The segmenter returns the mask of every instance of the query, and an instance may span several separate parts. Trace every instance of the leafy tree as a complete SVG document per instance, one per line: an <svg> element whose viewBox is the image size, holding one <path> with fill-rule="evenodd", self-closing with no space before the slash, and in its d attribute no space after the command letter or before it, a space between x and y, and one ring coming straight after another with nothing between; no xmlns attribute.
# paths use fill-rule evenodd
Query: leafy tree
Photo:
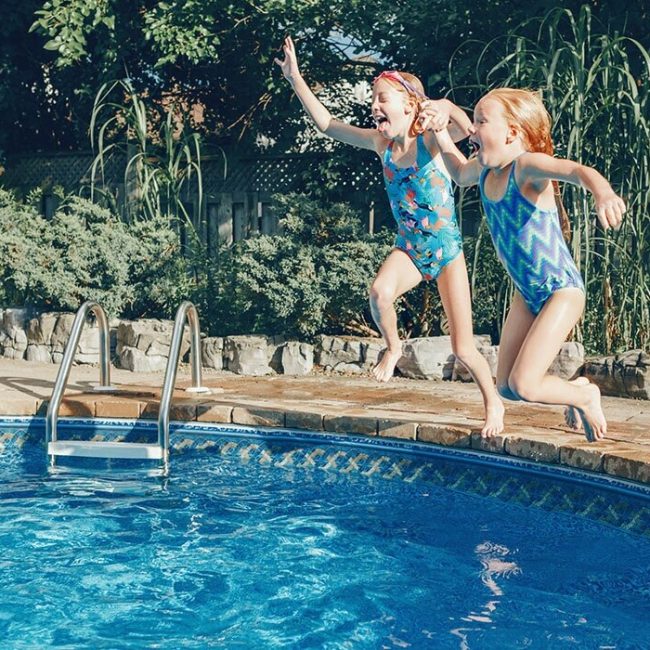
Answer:
<svg viewBox="0 0 650 650"><path fill-rule="evenodd" d="M576 11L581 1L533 0L525 4L515 0L486 0L478 11L473 0L421 2L417 0L380 0L370 3L354 0L269 0L226 2L219 0L54 0L26 0L8 14L0 30L0 62L13 74L6 87L12 92L18 85L27 100L19 121L31 136L22 142L37 142L37 131L44 145L65 146L87 142L83 133L96 89L104 82L128 76L139 90L146 90L152 102L173 94L204 108L198 128L224 142L238 140L241 146L254 147L260 135L268 135L279 150L292 146L304 124L296 101L287 102L290 92L272 62L283 36L289 32L296 36L304 70L313 85L334 89L332 98L342 114L358 119L368 119L368 112L351 97L350 84L370 79L379 67L398 67L421 75L434 95L449 91L448 65L456 48L470 38L488 42L524 20L559 5ZM647 4L641 0L623 4L608 0L591 0L603 22L644 42L650 33ZM455 58L456 87L475 83L475 59ZM20 147L20 140L11 138L9 148ZM52 132L43 139L44 121ZM373 53L373 59L355 57L364 53ZM37 94L35 99L26 98L28 90ZM40 115L34 109L35 102L42 108Z"/></svg>

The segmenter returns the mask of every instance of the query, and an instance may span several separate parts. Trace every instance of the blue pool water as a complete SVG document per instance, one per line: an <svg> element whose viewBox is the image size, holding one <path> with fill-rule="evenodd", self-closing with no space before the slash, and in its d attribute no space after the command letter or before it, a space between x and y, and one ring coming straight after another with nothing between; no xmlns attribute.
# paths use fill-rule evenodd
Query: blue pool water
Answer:
<svg viewBox="0 0 650 650"><path fill-rule="evenodd" d="M222 430L210 435L197 429L175 431L171 475L166 479L101 461L77 459L64 468L49 470L44 453L41 422L0 426L0 564L0 647L5 648L406 648L650 648L650 500L642 495L568 480L566 476L542 476L476 462L461 453L451 457L418 453L413 445L349 445L348 440Z"/></svg>

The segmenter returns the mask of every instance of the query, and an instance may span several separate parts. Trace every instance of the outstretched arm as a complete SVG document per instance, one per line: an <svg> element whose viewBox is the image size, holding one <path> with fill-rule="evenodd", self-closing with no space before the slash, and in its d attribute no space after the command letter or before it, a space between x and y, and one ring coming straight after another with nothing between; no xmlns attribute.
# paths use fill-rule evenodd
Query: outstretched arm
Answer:
<svg viewBox="0 0 650 650"><path fill-rule="evenodd" d="M448 129L444 128L442 130L434 131L434 135L443 158L446 167L453 180L460 186L470 186L478 183L481 171L481 167L477 159L469 160L462 154L453 141Z"/></svg>
<svg viewBox="0 0 650 650"><path fill-rule="evenodd" d="M324 105L319 101L302 77L299 70L295 51L295 47L291 38L287 37L284 42L283 47L284 59L279 61L276 57L275 61L281 68L284 76L288 80L306 112L320 131L336 140L362 148L377 151L381 137L376 129L361 128L350 125L335 119Z"/></svg>
<svg viewBox="0 0 650 650"><path fill-rule="evenodd" d="M521 156L518 162L518 169L520 174L533 183L540 192L548 181L555 180L566 182L583 187L593 195L598 219L602 226L606 230L611 227L617 230L620 225L626 209L624 201L614 191L609 183L599 172L592 168L569 160L555 158L546 154L530 152Z"/></svg>

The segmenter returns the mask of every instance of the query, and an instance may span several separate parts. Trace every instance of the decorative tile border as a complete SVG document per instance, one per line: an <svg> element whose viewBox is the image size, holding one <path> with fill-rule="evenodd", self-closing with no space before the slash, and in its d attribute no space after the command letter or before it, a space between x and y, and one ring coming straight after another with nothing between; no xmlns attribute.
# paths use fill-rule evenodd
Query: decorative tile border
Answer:
<svg viewBox="0 0 650 650"><path fill-rule="evenodd" d="M171 428L172 452L207 451L217 454L231 462L305 471L323 471L344 478L354 476L366 479L428 484L542 509L585 517L641 535L650 536L650 487L596 473L460 448L438 447L425 443L351 434L317 433L301 430L193 423L174 423ZM60 420L60 427L66 438L77 437L110 440L125 438L140 441L152 441L157 437L157 424L150 421L90 418ZM42 444L44 440L44 422L42 418L0 418L0 447L21 446L28 441ZM17 433L2 432L3 427L19 428Z"/></svg>

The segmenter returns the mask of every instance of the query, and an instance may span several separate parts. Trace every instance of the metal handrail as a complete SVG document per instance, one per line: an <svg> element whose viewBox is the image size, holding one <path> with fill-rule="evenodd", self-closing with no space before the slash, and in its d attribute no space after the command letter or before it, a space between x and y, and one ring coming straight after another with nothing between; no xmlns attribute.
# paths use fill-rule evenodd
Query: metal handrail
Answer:
<svg viewBox="0 0 650 650"><path fill-rule="evenodd" d="M77 311L69 339L66 345L62 361L59 368L53 391L49 401L46 417L46 443L57 441L57 427L58 415L62 398L69 378L70 371L77 349L82 329L90 312L94 314L99 325L100 347L100 385L94 390L103 391L110 391L115 389L110 385L110 335L108 322L105 311L97 302L87 301Z"/></svg>
<svg viewBox="0 0 650 650"><path fill-rule="evenodd" d="M180 349L186 318L190 327L190 357L192 380L192 386L186 389L187 392L210 393L210 389L201 385L201 362L199 317L195 306L190 301L184 301L177 310L161 396L158 420L158 442L163 451L163 460L166 470L168 465L169 443L169 423L171 400L175 385L178 365L180 357Z"/></svg>

